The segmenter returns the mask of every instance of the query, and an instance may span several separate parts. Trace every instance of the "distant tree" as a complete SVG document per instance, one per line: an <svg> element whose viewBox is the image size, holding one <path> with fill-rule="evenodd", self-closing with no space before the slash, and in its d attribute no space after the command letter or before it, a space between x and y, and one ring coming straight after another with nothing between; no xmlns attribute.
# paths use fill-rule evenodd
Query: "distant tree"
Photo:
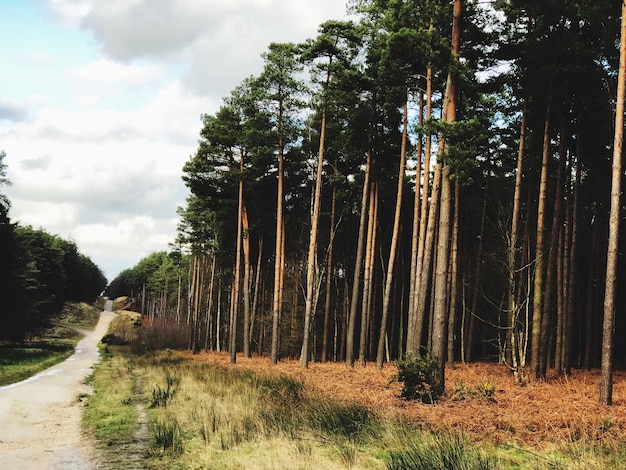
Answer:
<svg viewBox="0 0 626 470"><path fill-rule="evenodd" d="M27 328L28 320L28 303L25 289L21 281L25 273L25 268L22 262L23 256L22 249L18 242L14 224L9 221L10 200L0 191L0 296L3 300L3 304L0 310L0 317L3 326L0 330L0 337L12 340L21 340ZM7 154L0 150L0 190L11 183L7 177L7 166L4 160Z"/></svg>
<svg viewBox="0 0 626 470"><path fill-rule="evenodd" d="M3 186L7 186L11 185L11 183L7 176L7 166L4 160L6 157L5 151L0 151L0 190ZM6 195L0 192L0 223L8 222L8 215L10 207L10 202Z"/></svg>

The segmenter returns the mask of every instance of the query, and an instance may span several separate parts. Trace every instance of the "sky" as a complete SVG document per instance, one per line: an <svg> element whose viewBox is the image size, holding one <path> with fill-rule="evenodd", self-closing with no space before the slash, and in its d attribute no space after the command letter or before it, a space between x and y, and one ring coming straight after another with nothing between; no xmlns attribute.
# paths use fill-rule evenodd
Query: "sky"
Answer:
<svg viewBox="0 0 626 470"><path fill-rule="evenodd" d="M153 251L167 250L176 237L177 208L184 205L188 192L181 178L183 165L197 149L202 113L216 113L223 99L248 76L260 74L263 64L261 56L271 42L298 42L315 36L319 25L326 20L348 18L343 0L1 0L0 7L0 151L4 150L11 186L0 189L11 200L11 220L71 240L102 269L109 281Z"/></svg>

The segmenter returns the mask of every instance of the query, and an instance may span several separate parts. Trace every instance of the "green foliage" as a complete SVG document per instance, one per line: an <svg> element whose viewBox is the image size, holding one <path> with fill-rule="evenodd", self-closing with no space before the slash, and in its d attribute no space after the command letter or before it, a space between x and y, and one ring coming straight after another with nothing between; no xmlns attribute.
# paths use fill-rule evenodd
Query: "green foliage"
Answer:
<svg viewBox="0 0 626 470"><path fill-rule="evenodd" d="M426 355L413 357L409 355L406 359L395 362L398 370L397 380L403 383L401 397L411 400L419 400L425 403L434 404L442 394L442 390L437 382L440 367L438 358L429 352Z"/></svg>
<svg viewBox="0 0 626 470"><path fill-rule="evenodd" d="M36 333L46 326L52 317L60 314L66 302L93 302L106 286L106 279L98 267L87 257L79 252L75 243L64 240L43 230L0 223L0 293L6 301L4 308L0 310L0 321L4 327L0 330L0 338L19 341L28 335Z"/></svg>
<svg viewBox="0 0 626 470"><path fill-rule="evenodd" d="M8 198L2 193L0 193L0 224L8 223L9 220L8 215L10 207L10 202ZM4 151L0 151L0 188L10 185L11 183L7 176L7 166L4 160L6 158L6 154Z"/></svg>
<svg viewBox="0 0 626 470"><path fill-rule="evenodd" d="M68 358L73 354L75 345L78 340L54 340L50 340L33 343L20 347L4 346L0 347L0 386L15 383L28 378Z"/></svg>
<svg viewBox="0 0 626 470"><path fill-rule="evenodd" d="M463 381L457 382L454 387L452 397L457 400L463 401L469 398L480 398L491 399L495 393L496 389L496 382L484 380L477 386L473 388L468 388Z"/></svg>

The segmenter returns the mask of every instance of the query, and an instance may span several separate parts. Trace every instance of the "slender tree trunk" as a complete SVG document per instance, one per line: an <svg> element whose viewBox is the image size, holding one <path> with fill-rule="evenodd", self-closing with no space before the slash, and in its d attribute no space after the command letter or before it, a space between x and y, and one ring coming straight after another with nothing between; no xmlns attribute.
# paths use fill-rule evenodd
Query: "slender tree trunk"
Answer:
<svg viewBox="0 0 626 470"><path fill-rule="evenodd" d="M409 288L409 297L407 331L407 346L414 342L413 328L414 329L415 304L417 300L416 285L417 273L419 269L417 263L419 243L420 222L421 194L421 185L422 173L427 174L422 167L422 141L423 137L420 133L418 137L416 155L416 174L415 189L413 211L413 222L412 227L410 269ZM424 117L424 93L420 91L418 125L423 127Z"/></svg>
<svg viewBox="0 0 626 470"><path fill-rule="evenodd" d="M359 362L364 365L366 361L367 341L369 328L372 305L371 301L372 297L373 269L375 261L376 227L377 222L378 188L378 184L372 184L370 192L369 217L368 216L367 239L365 257L364 277L361 314L361 324L359 348Z"/></svg>
<svg viewBox="0 0 626 470"><path fill-rule="evenodd" d="M609 234L607 254L606 288L605 287L604 311L601 364L601 379L599 400L601 404L612 405L612 391L613 359L615 319L615 301L619 232L620 202L623 137L624 115L624 102L626 91L626 3L622 1L620 56L618 80L612 172L611 195L611 206L609 224Z"/></svg>
<svg viewBox="0 0 626 470"><path fill-rule="evenodd" d="M180 264L178 267L178 279L177 294L176 315L176 325L180 325L181 304L182 294L182 275L180 271Z"/></svg>
<svg viewBox="0 0 626 470"><path fill-rule="evenodd" d="M258 243L258 252L256 268L256 274L254 282L254 292L253 299L250 322L250 338L253 338L256 317L258 310L259 296L263 285L262 280L262 271L261 269L262 265L263 243L263 237L261 236ZM262 352L259 348L258 352L261 353ZM260 342L259 347L260 349Z"/></svg>
<svg viewBox="0 0 626 470"><path fill-rule="evenodd" d="M242 226L244 206L243 205L243 171L244 167L243 156L241 154L239 172L240 170L239 182L238 203L237 226L236 257L235 261L233 298L231 300L231 312L229 332L230 332L230 338L229 350L231 363L236 363L236 343L239 305L241 278L241 261L242 241L243 233Z"/></svg>
<svg viewBox="0 0 626 470"><path fill-rule="evenodd" d="M279 305L279 325L281 325L283 320L283 303L285 287L286 254L285 225L283 219L283 223L281 226L281 234L280 265L281 267L279 275L280 282L279 283L279 297L281 301ZM278 351L280 351L280 336L279 334L278 343ZM297 308L297 295L294 304L294 309Z"/></svg>
<svg viewBox="0 0 626 470"><path fill-rule="evenodd" d="M482 257L485 234L485 228L489 190L489 177L487 176L485 180L485 184L483 202L482 206L479 236L474 273L474 290L472 294L472 300L470 308L470 315L466 330L463 332L465 340L465 356L462 362L471 362L473 353L474 341L474 335L477 313L478 300L481 294L482 280L482 269L483 261Z"/></svg>
<svg viewBox="0 0 626 470"><path fill-rule="evenodd" d="M557 282L556 294L557 298L554 358L554 368L555 376L560 377L563 373L563 351L564 331L565 299L567 295L567 286L565 282L566 274L565 251L567 250L566 243L567 232L562 228L558 239L557 258L556 272Z"/></svg>
<svg viewBox="0 0 626 470"><path fill-rule="evenodd" d="M455 361L456 329L457 292L458 272L458 244L459 222L460 186L460 180L457 173L455 181L455 187L453 223L451 244L450 253L450 299L448 323L447 358L447 362L452 365Z"/></svg>
<svg viewBox="0 0 626 470"><path fill-rule="evenodd" d="M550 152L550 121L549 117L550 111L549 108L546 113L543 140L542 166L539 193L539 197L537 221L537 234L535 256L533 307L531 347L531 367L533 379L537 380L541 377L540 350L540 345L542 312L544 292L543 293L544 285L543 279L544 271L544 250L543 241L545 229L545 206L546 202L548 161Z"/></svg>
<svg viewBox="0 0 626 470"><path fill-rule="evenodd" d="M446 164L442 170L441 197L441 204L437 250L434 287L434 304L432 334L432 354L438 358L439 364L438 374L435 380L434 387L438 394L443 393L445 386L445 370L446 336L448 297L447 283L448 277L448 266L450 246L450 197L450 167Z"/></svg>
<svg viewBox="0 0 626 470"><path fill-rule="evenodd" d="M448 265L450 250L450 191L450 165L443 163L441 182L441 206L439 214L437 256L434 285L435 289L433 319L433 355L439 359L439 370L433 386L438 393L443 393L445 389L445 371L446 333L448 306L447 301L450 294L447 290L448 274ZM456 72L449 69L444 102L445 109L444 122L452 123L456 122ZM460 49L460 23L462 8L461 0L454 0L452 31L452 44L451 53L453 66L458 64ZM443 158L446 143L441 138L440 145L440 153Z"/></svg>
<svg viewBox="0 0 626 470"><path fill-rule="evenodd" d="M567 310L567 315L565 319L565 335L563 361L565 374L569 375L571 372L572 359L571 354L573 327L573 321L575 300L577 296L576 286L578 278L577 265L576 261L578 245L578 218L580 206L579 194L580 188L580 162L579 158L581 149L580 142L577 143L578 148L576 160L576 173L574 187L574 201L571 222L571 243L569 257L569 294L567 298L568 305Z"/></svg>
<svg viewBox="0 0 626 470"><path fill-rule="evenodd" d="M416 356L419 352L423 330L424 322L428 315L430 317L430 307L427 301L431 290L431 275L433 267L433 259L435 254L436 226L439 215L439 207L441 187L442 166L439 162L435 167L432 194L430 200L430 207L429 211L423 262L421 270L417 309L416 320L416 326L414 331L416 342L414 343L415 349L408 350L407 353Z"/></svg>
<svg viewBox="0 0 626 470"><path fill-rule="evenodd" d="M282 107L279 112L278 127L279 143L278 166L277 212L276 219L276 232L275 255L274 278L273 315L272 327L271 364L277 364L279 357L279 338L280 316L282 301L282 297L281 280L284 269L283 248L283 204L284 148L281 126L282 118Z"/></svg>
<svg viewBox="0 0 626 470"><path fill-rule="evenodd" d="M565 172L566 178L565 189L567 193L566 197L562 240L562 253L560 253L560 261L562 269L559 292L561 302L556 323L560 323L557 329L557 340L561 340L557 348L557 354L555 358L555 371L558 377L568 373L566 362L566 358L569 341L567 326L573 304L570 300L576 294L571 290L571 266L570 262L571 247L573 235L573 217L572 212L573 208L571 201L575 198L572 180L572 175L574 175L573 162L573 158L569 155ZM580 149L579 145L576 146Z"/></svg>
<svg viewBox="0 0 626 470"><path fill-rule="evenodd" d="M366 219L372 160L371 147L368 150L361 204L361 209L354 274L352 289L352 294L347 327L345 359L348 366L352 367L354 363L354 339L360 286L361 272L363 261L363 245L364 243ZM369 140L371 141L371 129Z"/></svg>
<svg viewBox="0 0 626 470"><path fill-rule="evenodd" d="M337 191L336 185L333 184L332 192L329 242L327 258L326 283L325 302L323 326L322 348L321 357L321 362L327 362L330 317L331 303L332 294L331 293L333 276L333 257L335 230ZM335 172L339 161L335 159Z"/></svg>
<svg viewBox="0 0 626 470"><path fill-rule="evenodd" d="M599 244L598 223L595 217L592 219L591 254L589 264L590 268L588 272L586 292L585 319L585 329L583 363L583 367L588 370L595 366L595 348L596 350L595 333L595 295L597 290L596 281L599 275L600 270L598 266L599 250Z"/></svg>
<svg viewBox="0 0 626 470"><path fill-rule="evenodd" d="M244 329L243 333L244 339L243 351L244 357L248 358L251 357L251 352L250 348L251 342L251 315L250 294L251 284L250 277L251 273L250 250L249 223L247 209L244 201L242 208L242 221L243 237L242 241L243 245L244 263L243 288Z"/></svg>
<svg viewBox="0 0 626 470"><path fill-rule="evenodd" d="M420 215L420 227L416 265L415 283L412 287L413 310L409 313L406 351L408 355L416 356L419 352L421 344L422 328L425 308L420 306L425 299L424 289L422 291L422 279L430 275L430 257L426 263L425 256L427 243L432 243L426 240L429 234L428 227L433 228L431 220L432 215L429 216L429 192L432 140L431 133L427 131L423 170L422 189ZM427 85L426 94L426 119L430 119L432 115L432 65L428 64L426 80ZM431 31L434 27L431 21ZM437 201L432 200L438 205Z"/></svg>
<svg viewBox="0 0 626 470"><path fill-rule="evenodd" d="M390 303L396 252L399 236L401 209L404 183L406 152L406 145L408 129L408 102L404 103L404 119L399 170L396 204L395 209L394 224L386 278L380 331L379 335L377 355L376 363L378 368L382 370L384 359L384 353L386 337L386 325L389 314L389 307Z"/></svg>
<svg viewBox="0 0 626 470"><path fill-rule="evenodd" d="M526 118L526 107L524 106L521 123L517 164L515 185L510 238L507 253L508 267L507 271L508 277L508 332L511 355L511 367L513 374L515 384L522 385L526 383L525 370L526 361L524 344L519 344L523 338L519 331L519 317L520 309L517 301L515 275L517 268L516 257L519 233L519 227L521 195L521 188L523 172L523 165L525 148ZM523 328L527 328L526 324Z"/></svg>
<svg viewBox="0 0 626 470"><path fill-rule="evenodd" d="M217 301L216 324L216 349L218 353L222 350L221 339L222 341L221 334L221 320L222 304L221 300L222 292L222 285L221 280L218 280L218 292Z"/></svg>
<svg viewBox="0 0 626 470"><path fill-rule="evenodd" d="M558 286L556 271L558 261L557 257L558 249L558 242L561 231L563 199L563 182L566 154L565 128L562 126L560 133L559 152L559 159L557 175L557 184L555 197L552 223L546 275L545 290L541 320L539 374L540 378L545 378L549 363L548 359L550 348L550 335L555 309L555 303L556 286Z"/></svg>
<svg viewBox="0 0 626 470"><path fill-rule="evenodd" d="M207 306L207 328L205 336L205 352L213 348L212 337L213 313L213 301L214 289L216 265L216 258L213 254L211 262L211 273Z"/></svg>
<svg viewBox="0 0 626 470"><path fill-rule="evenodd" d="M320 207L321 202L322 173L324 157L324 145L326 129L326 111L322 111L322 118L320 140L318 155L317 170L314 194L313 208L311 220L311 229L309 247L307 259L307 270L305 316L303 342L301 352L300 363L302 367L307 368L309 360L309 340L313 315L314 297L316 298L317 275L318 271L316 261L318 229ZM326 81L328 85L329 74Z"/></svg>

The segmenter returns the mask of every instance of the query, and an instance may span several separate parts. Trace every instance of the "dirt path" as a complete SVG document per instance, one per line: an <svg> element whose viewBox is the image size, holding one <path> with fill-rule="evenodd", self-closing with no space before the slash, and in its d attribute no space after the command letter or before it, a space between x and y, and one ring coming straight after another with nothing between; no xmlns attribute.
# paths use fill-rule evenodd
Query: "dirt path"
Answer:
<svg viewBox="0 0 626 470"><path fill-rule="evenodd" d="M89 374L93 365L98 359L97 344L107 331L109 324L116 314L109 312L102 312L97 327L78 343L75 354L62 363L52 367L27 380L0 388L0 468L6 469L18 468L80 470L97 468L97 463L93 461L90 444L81 433L81 411L78 398L81 393L88 392L89 388L82 383L85 376Z"/></svg>

